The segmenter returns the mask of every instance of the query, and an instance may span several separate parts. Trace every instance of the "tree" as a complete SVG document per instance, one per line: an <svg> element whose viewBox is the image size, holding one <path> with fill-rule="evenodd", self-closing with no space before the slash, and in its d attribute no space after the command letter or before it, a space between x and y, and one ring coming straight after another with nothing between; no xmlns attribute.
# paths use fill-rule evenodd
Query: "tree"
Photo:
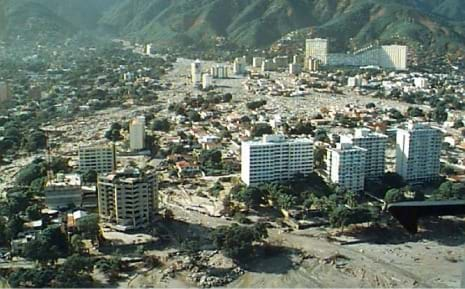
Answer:
<svg viewBox="0 0 465 289"><path fill-rule="evenodd" d="M237 191L233 191L232 194L232 198L238 201L242 202L248 207L255 207L259 205L263 202L263 198L264 196L262 191L258 188L253 186L249 186L249 187L244 188Z"/></svg>
<svg viewBox="0 0 465 289"><path fill-rule="evenodd" d="M98 173L94 170L88 170L82 174L82 181L85 183L97 183L97 181Z"/></svg>
<svg viewBox="0 0 465 289"><path fill-rule="evenodd" d="M391 189L387 191L384 199L386 203L390 204L392 203L401 202L406 200L403 191L399 189Z"/></svg>
<svg viewBox="0 0 465 289"><path fill-rule="evenodd" d="M169 132L171 125L167 118L164 118L160 119L154 119L151 125L152 130L156 131Z"/></svg>
<svg viewBox="0 0 465 289"><path fill-rule="evenodd" d="M329 143L330 141L329 136L328 138L327 131L324 129L317 129L314 137L315 141L317 141Z"/></svg>
<svg viewBox="0 0 465 289"><path fill-rule="evenodd" d="M46 142L47 142L45 133L43 131L39 130L35 130L35 131L28 135L25 140L25 146L24 144L25 149L31 152L34 152L40 149L44 149L46 146Z"/></svg>
<svg viewBox="0 0 465 289"><path fill-rule="evenodd" d="M458 129L462 128L464 127L464 123L463 120L459 119L455 120L453 127L453 128Z"/></svg>
<svg viewBox="0 0 465 289"><path fill-rule="evenodd" d="M267 101L265 100L260 100L256 101L248 102L246 106L247 106L247 108L251 110L255 110L267 104Z"/></svg>
<svg viewBox="0 0 465 289"><path fill-rule="evenodd" d="M292 129L290 129L289 133L292 135L312 135L315 129L310 122L300 122Z"/></svg>
<svg viewBox="0 0 465 289"><path fill-rule="evenodd" d="M119 276L120 272L123 270L123 264L120 257L112 257L109 259L103 259L96 263L97 268L98 268L104 272L109 278L111 282L116 281Z"/></svg>
<svg viewBox="0 0 465 289"><path fill-rule="evenodd" d="M81 217L77 222L77 230L86 238L90 239L94 241L98 240L99 230L99 218L97 214L89 214L89 215Z"/></svg>
<svg viewBox="0 0 465 289"><path fill-rule="evenodd" d="M199 162L202 168L207 169L221 169L222 167L222 155L221 151L217 150L213 149L215 150L202 150L200 153L199 158Z"/></svg>
<svg viewBox="0 0 465 289"><path fill-rule="evenodd" d="M93 280L90 274L93 270L93 263L90 258L78 255L73 255L68 257L64 263L59 267L56 278L57 287L68 288L86 288L92 287L92 282Z"/></svg>
<svg viewBox="0 0 465 289"><path fill-rule="evenodd" d="M118 123L113 123L108 131L105 132L105 138L112 142L116 142L122 140L123 138L122 134L121 136L121 132L122 126Z"/></svg>
<svg viewBox="0 0 465 289"><path fill-rule="evenodd" d="M16 183L20 185L27 186L28 186L36 179L40 177L42 177L46 175L46 168L44 165L43 160L36 160L21 169L16 176Z"/></svg>
<svg viewBox="0 0 465 289"><path fill-rule="evenodd" d="M227 93L223 95L223 97L222 101L226 103L228 102L232 102L231 101L233 97L231 93Z"/></svg>
<svg viewBox="0 0 465 289"><path fill-rule="evenodd" d="M221 250L223 251L225 255L236 260L242 260L250 257L254 250L253 245L254 242L259 242L268 237L267 231L265 226L260 224L252 227L246 227L234 224L228 227L226 226L221 226L215 229L212 234L213 243Z"/></svg>
<svg viewBox="0 0 465 289"><path fill-rule="evenodd" d="M16 238L17 235L24 230L24 221L17 215L13 215L8 221L6 225L6 227L7 235L8 235L10 239L12 239Z"/></svg>
<svg viewBox="0 0 465 289"><path fill-rule="evenodd" d="M325 160L327 152L326 148L323 146L316 146L314 152L315 167L318 169L325 169L326 165L325 164Z"/></svg>
<svg viewBox="0 0 465 289"><path fill-rule="evenodd" d="M444 105L441 105L437 107L436 108L431 114L431 116L432 120L438 123L442 123L446 121L448 118L448 114Z"/></svg>
<svg viewBox="0 0 465 289"><path fill-rule="evenodd" d="M55 277L55 273L53 269L49 268L44 269L20 269L11 273L8 278L9 285L13 288L46 288L51 287L51 282Z"/></svg>
<svg viewBox="0 0 465 289"><path fill-rule="evenodd" d="M417 107L409 107L407 111L407 115L410 117L423 117L424 115L424 114L423 110Z"/></svg>
<svg viewBox="0 0 465 289"><path fill-rule="evenodd" d="M60 226L56 225L57 226L50 226L41 232L41 233L36 239L31 241L26 244L24 252L24 257L33 260L37 261L43 264L50 262L54 263L58 258L67 256L69 251L68 239L64 232L62 231Z"/></svg>
<svg viewBox="0 0 465 289"><path fill-rule="evenodd" d="M253 137L260 137L264 135L269 135L273 134L273 130L271 126L269 124L265 123L258 123L253 127L251 135Z"/></svg>
<svg viewBox="0 0 465 289"><path fill-rule="evenodd" d="M38 204L34 204L28 207L27 206L26 212L25 210L28 219L31 221L37 220L41 219L42 215L41 212L41 208Z"/></svg>
<svg viewBox="0 0 465 289"><path fill-rule="evenodd" d="M193 110L189 112L188 115L189 120L193 122L199 122L201 119L201 117L199 113L195 111L193 111Z"/></svg>
<svg viewBox="0 0 465 289"><path fill-rule="evenodd" d="M465 184L461 183L454 183L452 182L449 181L442 183L438 189L433 193L432 198L432 199L437 200L465 200Z"/></svg>
<svg viewBox="0 0 465 289"><path fill-rule="evenodd" d="M70 242L70 246L72 250L75 254L81 255L84 253L85 249L85 245L82 238L79 234L76 234L72 236Z"/></svg>

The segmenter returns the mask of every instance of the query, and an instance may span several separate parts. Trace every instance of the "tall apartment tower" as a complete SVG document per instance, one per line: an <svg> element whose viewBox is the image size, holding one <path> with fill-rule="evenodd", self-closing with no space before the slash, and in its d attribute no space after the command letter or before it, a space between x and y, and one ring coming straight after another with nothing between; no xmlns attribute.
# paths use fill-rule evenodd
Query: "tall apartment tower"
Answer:
<svg viewBox="0 0 465 289"><path fill-rule="evenodd" d="M406 70L407 68L408 50L407 46L401 45L386 45L381 47L379 59L379 66L383 67L392 68L399 70Z"/></svg>
<svg viewBox="0 0 465 289"><path fill-rule="evenodd" d="M307 39L306 42L306 59L314 58L320 61L323 65L327 65L328 49L328 40L326 39L316 38L314 39Z"/></svg>
<svg viewBox="0 0 465 289"><path fill-rule="evenodd" d="M243 142L241 147L241 177L243 182L248 185L258 185L262 183L273 182L285 182L291 180L298 174L307 176L313 172L313 140L304 138L298 139L287 139L281 135L264 135L261 141Z"/></svg>
<svg viewBox="0 0 465 289"><path fill-rule="evenodd" d="M5 101L9 98L9 87L7 82L0 82L0 102Z"/></svg>
<svg viewBox="0 0 465 289"><path fill-rule="evenodd" d="M145 148L145 117L141 116L132 120L129 127L129 132L130 148L132 151L136 151L141 150Z"/></svg>
<svg viewBox="0 0 465 289"><path fill-rule="evenodd" d="M79 146L78 150L79 166L79 170L82 172L93 170L100 174L103 173L107 173L112 171L114 166L115 158L115 153L110 145L97 145L95 146Z"/></svg>
<svg viewBox="0 0 465 289"><path fill-rule="evenodd" d="M378 178L383 176L385 172L385 162L387 143L388 138L386 135L374 132L366 128L356 129L354 135L345 135L341 136L341 143L350 143L355 146L366 149L365 172L365 178L370 179Z"/></svg>
<svg viewBox="0 0 465 289"><path fill-rule="evenodd" d="M396 161L396 172L403 177L406 182L413 184L418 184L430 181L435 179L439 176L440 168L440 160L442 141L442 133L440 130L424 124L410 122L405 129L397 129Z"/></svg>
<svg viewBox="0 0 465 289"><path fill-rule="evenodd" d="M365 166L367 150L353 145L350 143L339 143L336 148L328 149L328 155L327 159L328 165L328 172L330 181L341 186L341 187L353 192L363 191L365 180Z"/></svg>
<svg viewBox="0 0 465 289"><path fill-rule="evenodd" d="M201 77L202 71L201 63L200 60L197 60L191 64L191 69L192 85L195 87L200 87L202 79Z"/></svg>
<svg viewBox="0 0 465 289"><path fill-rule="evenodd" d="M155 175L151 172L142 172L136 168L127 167L127 168L105 175L99 176L97 185L98 189L98 209L101 220L117 225L121 230L140 228L149 224L158 206L157 197L157 192Z"/></svg>

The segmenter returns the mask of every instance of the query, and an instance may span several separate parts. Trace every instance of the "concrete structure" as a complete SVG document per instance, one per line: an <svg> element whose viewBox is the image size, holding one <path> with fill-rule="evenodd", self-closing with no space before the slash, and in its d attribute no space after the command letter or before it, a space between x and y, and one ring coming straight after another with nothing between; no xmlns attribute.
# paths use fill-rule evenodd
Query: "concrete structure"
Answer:
<svg viewBox="0 0 465 289"><path fill-rule="evenodd" d="M245 73L246 71L246 67L247 63L245 58L243 57L239 58L236 58L233 63L233 68L232 68L234 76L235 75L241 75Z"/></svg>
<svg viewBox="0 0 465 289"><path fill-rule="evenodd" d="M191 64L191 73L192 85L195 87L200 87L201 81L202 66L200 60L197 60Z"/></svg>
<svg viewBox="0 0 465 289"><path fill-rule="evenodd" d="M264 135L261 141L242 142L241 167L241 177L243 182L248 185L257 185L268 182L285 182L293 179L298 173L307 176L313 172L313 141L310 139L287 139L281 135Z"/></svg>
<svg viewBox="0 0 465 289"><path fill-rule="evenodd" d="M307 39L306 42L306 57L307 59L312 58L319 60L323 65L327 65L328 49L328 40L326 39L317 38L313 39Z"/></svg>
<svg viewBox="0 0 465 289"><path fill-rule="evenodd" d="M443 137L441 131L428 125L424 124L409 122L406 129L397 129L396 161L396 172L403 177L406 182L413 184L419 184L433 180L438 178L440 170L440 160L442 141Z"/></svg>
<svg viewBox="0 0 465 289"><path fill-rule="evenodd" d="M82 203L81 176L77 174L70 174L66 175L62 174L57 174L56 178L47 182L44 191L45 203L49 209L60 209L67 208L71 205L76 207L80 207Z"/></svg>
<svg viewBox="0 0 465 289"><path fill-rule="evenodd" d="M302 66L304 61L304 57L305 59L304 55L295 55L294 54L292 63L301 65Z"/></svg>
<svg viewBox="0 0 465 289"><path fill-rule="evenodd" d="M312 58L308 58L306 62L306 70L310 72L314 72L319 70L320 61L318 59Z"/></svg>
<svg viewBox="0 0 465 289"><path fill-rule="evenodd" d="M288 67L289 61L289 57L287 56L277 56L273 58L273 62L276 68L284 68L284 69Z"/></svg>
<svg viewBox="0 0 465 289"><path fill-rule="evenodd" d="M130 148L132 151L136 151L141 150L145 148L145 117L141 116L132 120L129 127L129 134Z"/></svg>
<svg viewBox="0 0 465 289"><path fill-rule="evenodd" d="M262 63L262 68L261 66L262 73L269 71L273 71L277 68L275 63L271 60L264 60Z"/></svg>
<svg viewBox="0 0 465 289"><path fill-rule="evenodd" d="M293 63L289 64L289 74L293 75L297 75L301 73L301 69L302 70L300 65L298 64Z"/></svg>
<svg viewBox="0 0 465 289"><path fill-rule="evenodd" d="M0 102L5 101L9 98L9 88L8 83L4 82L0 82Z"/></svg>
<svg viewBox="0 0 465 289"><path fill-rule="evenodd" d="M420 89L424 89L428 87L428 82L426 78L420 77L418 77L414 79L414 83L415 87Z"/></svg>
<svg viewBox="0 0 465 289"><path fill-rule="evenodd" d="M148 44L145 46L145 50L144 52L146 55L151 56L152 54L152 44Z"/></svg>
<svg viewBox="0 0 465 289"><path fill-rule="evenodd" d="M350 191L355 192L363 191L365 179L365 172L366 154L367 150L353 145L350 143L339 143L336 148L328 149L327 163L328 165L328 173L330 181Z"/></svg>
<svg viewBox="0 0 465 289"><path fill-rule="evenodd" d="M345 135L341 136L341 143L350 143L355 146L368 150L366 151L365 170L365 178L371 179L376 178L382 177L385 172L385 166L386 150L387 146L388 136L379 133L373 132L370 130L365 128L363 129L356 129L354 135L349 136Z"/></svg>
<svg viewBox="0 0 465 289"><path fill-rule="evenodd" d="M90 170L94 170L98 173L107 173L112 171L115 158L115 153L110 145L101 145L97 146L80 146L78 150L79 164L79 172L85 172Z"/></svg>
<svg viewBox="0 0 465 289"><path fill-rule="evenodd" d="M228 78L229 76L229 71L228 67L225 66L220 64L218 64L210 68L210 73L213 78L222 79Z"/></svg>
<svg viewBox="0 0 465 289"><path fill-rule="evenodd" d="M260 68L262 67L262 63L263 63L265 59L262 57L253 57L252 62L252 66L255 68Z"/></svg>
<svg viewBox="0 0 465 289"><path fill-rule="evenodd" d="M207 73L202 75L202 88L205 90L209 89L212 85L212 76L209 74Z"/></svg>
<svg viewBox="0 0 465 289"><path fill-rule="evenodd" d="M407 46L401 45L370 46L351 53L329 53L328 40L317 38L315 39L306 39L306 59L314 58L320 61L322 65L339 66L377 66L388 69L403 70L407 70L407 58L408 50Z"/></svg>
<svg viewBox="0 0 465 289"><path fill-rule="evenodd" d="M347 86L350 87L360 87L362 84L362 79L360 77L356 76L354 77L349 77L348 80Z"/></svg>
<svg viewBox="0 0 465 289"><path fill-rule="evenodd" d="M150 223L155 212L158 206L156 181L155 176L152 172L143 172L134 168L129 167L111 174L99 176L98 181L98 207L101 220L117 225L116 228L122 230L126 230L144 227Z"/></svg>

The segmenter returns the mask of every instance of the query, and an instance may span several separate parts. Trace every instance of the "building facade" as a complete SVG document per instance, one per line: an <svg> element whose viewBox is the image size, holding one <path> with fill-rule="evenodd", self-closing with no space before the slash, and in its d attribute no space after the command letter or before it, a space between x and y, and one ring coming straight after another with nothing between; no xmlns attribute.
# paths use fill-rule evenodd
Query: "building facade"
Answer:
<svg viewBox="0 0 465 289"><path fill-rule="evenodd" d="M341 142L345 142L353 144L354 146L366 149L365 166L365 178L370 179L378 178L383 176L385 172L385 166L386 150L387 146L388 136L379 133L373 132L369 129L363 128L361 129L356 129L354 135L346 136L341 136Z"/></svg>
<svg viewBox="0 0 465 289"><path fill-rule="evenodd" d="M328 50L328 40L326 39L316 38L314 39L307 39L306 42L306 59L314 58L315 59L319 60L321 64L325 65L327 64Z"/></svg>
<svg viewBox="0 0 465 289"><path fill-rule="evenodd" d="M406 182L413 184L418 184L437 179L440 172L440 161L442 141L443 137L441 131L426 124L414 123L409 123L406 128L397 130L396 151L396 172L403 177Z"/></svg>
<svg viewBox="0 0 465 289"><path fill-rule="evenodd" d="M100 218L104 221L118 226L117 228L124 230L139 228L144 227L150 223L155 212L158 207L158 196L155 175L151 172L142 172L137 169L128 167L119 171L98 177L98 206Z"/></svg>
<svg viewBox="0 0 465 289"><path fill-rule="evenodd" d="M9 87L7 82L0 82L0 102L5 101L9 98Z"/></svg>
<svg viewBox="0 0 465 289"><path fill-rule="evenodd" d="M115 160L115 153L110 145L101 145L99 146L80 146L78 150L79 166L79 171L83 173L84 172L92 170L98 173L107 173L112 171Z"/></svg>
<svg viewBox="0 0 465 289"><path fill-rule="evenodd" d="M202 68L201 61L197 60L191 64L191 73L192 85L195 87L199 87L201 83L202 79L201 80Z"/></svg>
<svg viewBox="0 0 465 289"><path fill-rule="evenodd" d="M366 154L367 150L353 145L350 143L339 143L336 148L328 149L327 163L328 165L328 174L330 181L349 191L355 192L364 191L365 175L365 170Z"/></svg>
<svg viewBox="0 0 465 289"><path fill-rule="evenodd" d="M388 69L402 70L406 70L408 65L408 50L407 46L401 45L394 45L372 46L367 47L354 52L344 53L329 53L328 39L323 39L318 38L314 39L306 39L306 59L314 58L320 61L321 65L340 66L377 66Z"/></svg>
<svg viewBox="0 0 465 289"><path fill-rule="evenodd" d="M243 142L241 148L242 152L241 157L241 177L243 182L248 185L258 185L262 183L273 182L285 182L293 179L296 175L300 174L306 177L313 172L313 140L304 138L300 139L287 139L281 135L264 135L261 141Z"/></svg>
<svg viewBox="0 0 465 289"><path fill-rule="evenodd" d="M130 148L132 151L136 151L141 150L145 148L145 117L141 116L132 120L129 127L129 134Z"/></svg>

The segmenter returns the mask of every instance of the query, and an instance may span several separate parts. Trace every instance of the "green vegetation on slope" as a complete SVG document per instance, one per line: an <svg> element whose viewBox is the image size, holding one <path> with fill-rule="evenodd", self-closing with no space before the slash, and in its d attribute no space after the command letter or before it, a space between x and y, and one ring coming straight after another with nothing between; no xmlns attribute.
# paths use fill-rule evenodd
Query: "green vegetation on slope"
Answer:
<svg viewBox="0 0 465 289"><path fill-rule="evenodd" d="M266 47L288 33L296 30L305 29L313 35L330 38L336 49L358 48L377 41L406 43L414 47L430 49L440 53L461 51L465 50L465 13L461 6L461 0L333 0L176 0L80 0L2 0L8 3L7 14L9 33L24 33L29 36L46 31L67 36L77 33L83 29L98 31L112 32L121 37L142 41L154 41L158 46L187 45L214 45L219 37L225 37L229 43L247 47Z"/></svg>

